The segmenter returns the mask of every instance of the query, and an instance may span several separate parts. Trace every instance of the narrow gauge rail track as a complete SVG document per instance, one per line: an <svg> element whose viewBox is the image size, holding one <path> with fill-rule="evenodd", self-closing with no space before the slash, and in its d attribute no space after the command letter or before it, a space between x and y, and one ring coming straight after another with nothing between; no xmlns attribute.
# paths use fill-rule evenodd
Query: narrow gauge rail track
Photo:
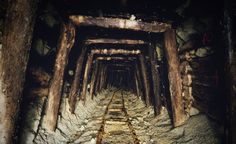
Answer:
<svg viewBox="0 0 236 144"><path fill-rule="evenodd" d="M118 90L113 93L109 102L106 107L102 120L102 123L99 131L97 135L97 144L108 143L119 143L117 142L124 143L130 143L139 144L140 142L130 121L129 116L127 112L125 107L124 94L122 91Z"/></svg>

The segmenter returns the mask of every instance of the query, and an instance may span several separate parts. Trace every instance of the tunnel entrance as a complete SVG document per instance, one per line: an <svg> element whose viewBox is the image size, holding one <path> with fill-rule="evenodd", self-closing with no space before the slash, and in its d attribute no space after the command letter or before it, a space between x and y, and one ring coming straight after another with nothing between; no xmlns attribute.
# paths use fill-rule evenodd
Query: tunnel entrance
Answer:
<svg viewBox="0 0 236 144"><path fill-rule="evenodd" d="M218 47L223 46L219 40L221 33L217 31L220 26L218 20L216 25L212 24L212 19L186 17L171 21L151 16L156 14L140 10L142 14L134 13L117 14L110 11L86 12L82 8L76 12L71 3L69 12L56 9L55 4L47 5L43 4L42 11L37 19L27 72L24 94L21 107L18 134L20 143L133 143L158 143L162 144L169 143L219 143L223 141L224 118L225 112L223 90L217 90L223 85L221 76L223 76L222 67L225 54ZM215 38L212 33L216 33Z"/></svg>

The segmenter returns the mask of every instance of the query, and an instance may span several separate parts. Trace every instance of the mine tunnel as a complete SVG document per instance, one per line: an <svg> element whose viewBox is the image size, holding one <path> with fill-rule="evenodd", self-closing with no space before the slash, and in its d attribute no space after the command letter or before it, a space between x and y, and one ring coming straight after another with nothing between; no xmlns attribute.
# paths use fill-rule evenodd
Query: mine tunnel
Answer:
<svg viewBox="0 0 236 144"><path fill-rule="evenodd" d="M41 144L140 144L236 144L235 85L235 31L234 26L236 13L235 2L229 0L216 2L212 0L203 1L187 0L174 1L168 0L152 0L148 1L120 0L109 1L75 0L27 0L6 1L2 0L0 4L0 112L0 143Z"/></svg>

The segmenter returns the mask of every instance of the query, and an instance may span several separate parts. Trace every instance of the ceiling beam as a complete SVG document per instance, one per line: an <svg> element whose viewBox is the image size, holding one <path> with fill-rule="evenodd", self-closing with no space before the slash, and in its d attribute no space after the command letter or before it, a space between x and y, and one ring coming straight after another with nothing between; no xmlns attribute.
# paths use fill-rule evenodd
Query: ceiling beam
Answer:
<svg viewBox="0 0 236 144"><path fill-rule="evenodd" d="M107 65L109 66L122 67L132 67L132 65L130 64L120 64L112 63Z"/></svg>
<svg viewBox="0 0 236 144"><path fill-rule="evenodd" d="M101 56L103 57L100 56L95 59L97 60L104 60L108 61L113 60L135 60L135 57L107 57Z"/></svg>
<svg viewBox="0 0 236 144"><path fill-rule="evenodd" d="M94 26L106 28L112 28L128 30L139 31L150 32L157 33L164 32L169 29L171 29L171 25L167 23L159 22L143 22L138 20L134 20L117 18L99 17L86 16L76 15L71 15L69 18L75 25L80 26Z"/></svg>
<svg viewBox="0 0 236 144"><path fill-rule="evenodd" d="M141 54L141 51L139 50L131 50L117 49L95 49L91 50L91 53L92 55L97 54L113 55L119 54L126 55L134 55Z"/></svg>
<svg viewBox="0 0 236 144"><path fill-rule="evenodd" d="M86 46L87 45L92 44L121 44L132 45L147 44L148 44L148 43L142 40L138 40L126 39L89 39L85 41Z"/></svg>
<svg viewBox="0 0 236 144"><path fill-rule="evenodd" d="M150 45L146 44L137 44L133 45L129 44L128 45L126 44L107 44L103 43L105 44L93 44L85 45L86 48L91 49L119 49L134 50L141 49L145 49Z"/></svg>

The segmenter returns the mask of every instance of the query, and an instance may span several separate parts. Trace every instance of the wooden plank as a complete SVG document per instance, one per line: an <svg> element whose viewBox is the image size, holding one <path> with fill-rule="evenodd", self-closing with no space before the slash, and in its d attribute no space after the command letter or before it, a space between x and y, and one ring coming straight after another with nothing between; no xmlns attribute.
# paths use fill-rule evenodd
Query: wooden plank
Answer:
<svg viewBox="0 0 236 144"><path fill-rule="evenodd" d="M140 87L138 81L137 75L135 71L134 74L135 84L137 97L140 97Z"/></svg>
<svg viewBox="0 0 236 144"><path fill-rule="evenodd" d="M139 58L141 68L141 72L142 74L144 87L145 95L145 102L147 107L150 106L150 85L147 73L147 70L144 56L141 54L140 53Z"/></svg>
<svg viewBox="0 0 236 144"><path fill-rule="evenodd" d="M155 114L156 116L160 114L161 106L161 100L160 83L160 75L157 68L157 59L156 52L153 45L152 44L149 48L149 53L150 61L152 80L154 99L154 108Z"/></svg>
<svg viewBox="0 0 236 144"><path fill-rule="evenodd" d="M145 95L144 88L142 77L140 73L140 70L138 66L138 63L136 63L135 66L135 70L137 78L138 84L139 84L140 92L140 96L143 100Z"/></svg>
<svg viewBox="0 0 236 144"><path fill-rule="evenodd" d="M103 88L106 89L107 88L108 76L108 66L106 65L104 79L104 84Z"/></svg>
<svg viewBox="0 0 236 144"><path fill-rule="evenodd" d="M62 88L64 75L65 68L66 66L69 53L74 43L75 39L75 29L72 24L63 24L63 26L61 34L59 41L58 47L55 64L53 77L50 84L49 91L48 100L46 110L46 115L44 116L43 123L43 127L48 130L53 132L56 128L57 123L58 113L60 102Z"/></svg>
<svg viewBox="0 0 236 144"><path fill-rule="evenodd" d="M96 96L98 92L100 85L99 87L100 83L101 75L101 70L102 64L98 62L98 71L97 76L95 82L95 92L94 92Z"/></svg>
<svg viewBox="0 0 236 144"><path fill-rule="evenodd" d="M104 86L105 72L106 66L104 65L102 65L101 74L100 83L99 92L101 92L101 91Z"/></svg>
<svg viewBox="0 0 236 144"><path fill-rule="evenodd" d="M118 44L102 43L93 43L95 44L90 44L84 45L87 47L85 48L91 49L95 49L93 48L100 49L124 49L129 50L140 49L144 49L149 45L147 44Z"/></svg>
<svg viewBox="0 0 236 144"><path fill-rule="evenodd" d="M85 68L83 79L82 91L80 99L81 100L85 102L86 100L86 96L88 83L88 79L91 71L91 68L93 60L93 56L94 56L93 54L89 54L88 57Z"/></svg>
<svg viewBox="0 0 236 144"><path fill-rule="evenodd" d="M95 49L91 50L91 53L94 54L98 54L113 55L119 54L128 55L136 55L141 53L141 51L139 50L131 50L117 49Z"/></svg>
<svg viewBox="0 0 236 144"><path fill-rule="evenodd" d="M71 15L69 18L72 22L78 26L96 26L106 28L112 28L121 29L138 31L151 32L156 33L165 32L166 30L171 28L171 25L166 23L158 22L144 22L136 20L125 19L117 18L99 17L84 16L78 15Z"/></svg>
<svg viewBox="0 0 236 144"><path fill-rule="evenodd" d="M93 99L94 93L95 84L98 71L98 62L95 62L93 69L91 80L90 85L90 95L91 99Z"/></svg>
<svg viewBox="0 0 236 144"><path fill-rule="evenodd" d="M97 93L100 93L101 88L102 84L102 78L104 66L105 65L101 63L100 67L99 76L98 82Z"/></svg>
<svg viewBox="0 0 236 144"><path fill-rule="evenodd" d="M70 109L69 109L71 113L74 113L76 104L76 100L78 95L78 91L80 86L80 82L82 70L83 65L84 61L85 54L86 52L85 48L83 48L79 57L78 56L76 67L74 79L70 90L68 102L69 102Z"/></svg>
<svg viewBox="0 0 236 144"><path fill-rule="evenodd" d="M86 45L93 44L119 44L134 45L142 44L146 44L148 43L142 40L138 40L126 39L87 39L85 42Z"/></svg>
<svg viewBox="0 0 236 144"><path fill-rule="evenodd" d="M3 1L9 4L8 5L6 13L1 10L1 16L5 15L4 16L4 20L3 33L2 46L0 49L0 116L0 144L10 144L15 143L14 141L15 139L14 134L16 130L16 124L18 121L18 119L22 94L23 89L25 81L26 70L29 56L29 52L31 47L31 42L33 33L36 14L38 4L38 0L15 0L13 1ZM2 8L3 5L0 6Z"/></svg>
<svg viewBox="0 0 236 144"><path fill-rule="evenodd" d="M165 40L165 52L167 60L168 66L168 76L169 82L172 107L172 109L173 123L175 127L180 125L184 123L188 118L184 111L184 105L183 101L181 88L182 86L180 71L179 67L180 65L177 49L176 42L176 38L175 31L173 30L169 30L167 31L166 31L164 36Z"/></svg>
<svg viewBox="0 0 236 144"><path fill-rule="evenodd" d="M103 60L107 61L114 60L122 60L120 61L125 60L134 60L137 58L133 57L113 57L115 56L109 57L103 57L105 56L102 57L100 56L95 59L97 60Z"/></svg>

